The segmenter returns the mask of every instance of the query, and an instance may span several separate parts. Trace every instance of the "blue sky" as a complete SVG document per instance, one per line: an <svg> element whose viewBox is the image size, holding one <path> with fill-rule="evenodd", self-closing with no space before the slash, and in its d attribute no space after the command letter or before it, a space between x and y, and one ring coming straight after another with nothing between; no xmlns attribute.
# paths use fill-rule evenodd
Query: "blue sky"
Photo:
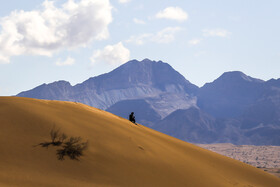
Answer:
<svg viewBox="0 0 280 187"><path fill-rule="evenodd" d="M30 89L44 83L49 83L59 80L68 80L73 86L87 79L110 71L129 60L134 59L141 60L145 58L167 62L194 84L200 86L217 78L224 72L238 70L248 75L265 80L273 78L280 78L280 10L280 1L276 0L263 1L259 0L237 0L233 1L211 0L199 0L195 1L185 0L157 0L153 1L141 0L63 0L46 1L42 0L28 0L24 1L11 0L1 2L0 11L0 95L14 95L22 91Z"/></svg>

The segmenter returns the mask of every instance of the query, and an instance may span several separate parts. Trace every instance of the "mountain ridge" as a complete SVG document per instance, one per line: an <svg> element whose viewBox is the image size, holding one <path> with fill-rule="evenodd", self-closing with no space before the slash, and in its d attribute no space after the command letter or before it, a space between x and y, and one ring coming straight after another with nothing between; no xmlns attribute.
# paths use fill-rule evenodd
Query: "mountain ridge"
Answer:
<svg viewBox="0 0 280 187"><path fill-rule="evenodd" d="M71 101L79 102L102 109L106 109L121 100L134 99L150 98L150 102L154 107L161 108L157 106L164 104L160 101L164 99L166 103L173 103L171 106L165 105L165 109L158 113L163 117L164 117L175 110L177 105L187 109L192 103L191 101L195 99L192 95L197 92L198 87L188 81L168 64L161 61L151 61L147 59L141 61L132 60L124 64L110 72L94 77L90 78L83 82L72 86L66 82L62 81L56 82L46 85L44 84L31 90L19 93L17 96L24 97L28 97L40 99L51 99ZM62 89L57 88L57 84L63 84ZM178 100L174 100L172 97L176 98Z"/></svg>
<svg viewBox="0 0 280 187"><path fill-rule="evenodd" d="M72 86L68 81L58 81L53 83L41 85L31 90L19 93L18 96L42 99L62 100L79 102L105 110L112 112L117 115L126 118L131 111L139 111L139 116L136 115L137 121L155 129L164 131L168 130L178 129L177 125L181 123L176 119L171 120L165 130L161 129L159 124L170 115L178 110L187 110L192 107L197 108L205 119L196 119L199 120L208 120L208 115L213 118L215 129L213 132L208 129L201 129L201 133L213 133L208 139L204 139L204 143L219 143L226 142L237 144L280 145L280 135L272 133L280 131L280 79L273 79L265 81L251 77L239 71L234 71L226 72L212 82L206 84L200 88L190 82L168 64L161 61L152 61L148 59L141 60L143 61L132 60L124 64L110 72L94 77L88 79L83 82ZM187 140L190 135L186 132L182 133L179 131L172 136ZM183 122L187 118L192 119L189 112L177 115ZM139 108L145 111L151 111L151 113L145 117ZM194 120L188 124L196 128L197 121ZM185 135L185 137L179 136L180 133ZM193 139L200 142L198 139Z"/></svg>

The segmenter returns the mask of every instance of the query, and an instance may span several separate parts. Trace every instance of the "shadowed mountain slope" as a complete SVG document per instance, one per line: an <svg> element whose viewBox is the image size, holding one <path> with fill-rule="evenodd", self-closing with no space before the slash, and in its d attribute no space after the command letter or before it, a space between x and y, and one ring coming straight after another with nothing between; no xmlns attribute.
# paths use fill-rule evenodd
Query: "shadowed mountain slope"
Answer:
<svg viewBox="0 0 280 187"><path fill-rule="evenodd" d="M241 144L245 142L250 143L255 143L250 141L250 139L245 136L240 129L241 124L240 120L232 119L217 119L203 111L198 108L193 107L183 110L179 109L157 123L152 128L169 135L188 142L199 143L210 143L231 142L235 144Z"/></svg>
<svg viewBox="0 0 280 187"><path fill-rule="evenodd" d="M106 110L107 111L114 114L124 118L127 119L128 119L129 114L132 112L137 116L136 121L136 122L140 124L144 124L145 126L152 127L154 123L155 123L161 120L161 116L155 111L147 101L138 99L140 100L130 100L120 101L117 103L113 105Z"/></svg>
<svg viewBox="0 0 280 187"><path fill-rule="evenodd" d="M2 151L0 155L1 164L0 171L0 186L7 186L218 186L266 186L275 187L280 185L279 179L258 169L240 162L206 150L163 134L140 125L134 125L125 119L116 116L110 113L78 103L41 100L12 97L0 97L0 118L1 134L0 139ZM33 147L38 143L49 140L49 133L54 124L69 136L80 136L85 140L89 140L89 146L84 155L79 161L69 160L59 161L56 157L54 148Z"/></svg>
<svg viewBox="0 0 280 187"><path fill-rule="evenodd" d="M233 130L237 136L234 138L233 134L226 132L219 135L226 137L233 137L229 142L237 144L270 145L279 145L280 143L280 79L272 79L268 81L264 81L250 77L241 72L235 71L233 72L227 72L211 83L205 84L199 91L197 104L200 108L220 121L222 121L222 126L226 126ZM235 124L231 125L232 118L236 121Z"/></svg>
<svg viewBox="0 0 280 187"><path fill-rule="evenodd" d="M206 83L203 87L199 89L198 100L198 106L203 110L215 117L226 118L232 118L240 116L248 105L252 104L260 97L264 90L264 81L250 77L241 72L237 71L227 72L222 75L217 79L211 83Z"/></svg>
<svg viewBox="0 0 280 187"><path fill-rule="evenodd" d="M198 142L203 143L216 140L217 132L216 134L215 119L210 116L196 108L193 107L185 110L178 110L174 112L165 118L157 124L154 128L159 130L159 131L177 138L190 142Z"/></svg>

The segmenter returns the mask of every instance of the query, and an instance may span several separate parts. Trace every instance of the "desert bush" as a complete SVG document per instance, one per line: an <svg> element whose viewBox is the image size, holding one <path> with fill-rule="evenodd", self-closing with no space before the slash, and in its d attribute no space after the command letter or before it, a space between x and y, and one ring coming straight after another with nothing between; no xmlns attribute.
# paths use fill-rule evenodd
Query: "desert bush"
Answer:
<svg viewBox="0 0 280 187"><path fill-rule="evenodd" d="M78 157L82 156L85 149L86 150L88 146L88 141L84 142L80 142L83 140L79 137L70 137L62 146L62 148L57 150L57 155L59 160L64 160L64 157L67 156L71 159L78 160Z"/></svg>
<svg viewBox="0 0 280 187"><path fill-rule="evenodd" d="M37 145L39 145L43 147L47 147L51 145L56 146L62 146L62 148L57 150L57 156L59 160L64 160L64 157L67 156L71 159L75 160L79 160L78 158L81 156L83 156L83 152L87 149L88 145L88 141L84 142L82 142L82 138L80 137L72 137L68 138L68 136L64 133L60 133L60 129L55 129L57 128L53 127L50 132L51 141L49 142L44 142Z"/></svg>
<svg viewBox="0 0 280 187"><path fill-rule="evenodd" d="M66 134L62 133L63 134L60 134L58 139L59 141L59 142L63 143L64 141L65 140L66 140L68 136Z"/></svg>
<svg viewBox="0 0 280 187"><path fill-rule="evenodd" d="M52 143L56 143L55 142L58 137L60 133L59 132L60 130L59 129L55 129L55 128L54 126L51 130L50 134Z"/></svg>
<svg viewBox="0 0 280 187"><path fill-rule="evenodd" d="M67 137L63 132L61 135L60 130L61 129L56 129L55 126L51 129L50 133L51 141L52 142L45 142L38 144L43 147L47 147L51 145L56 146L60 146Z"/></svg>

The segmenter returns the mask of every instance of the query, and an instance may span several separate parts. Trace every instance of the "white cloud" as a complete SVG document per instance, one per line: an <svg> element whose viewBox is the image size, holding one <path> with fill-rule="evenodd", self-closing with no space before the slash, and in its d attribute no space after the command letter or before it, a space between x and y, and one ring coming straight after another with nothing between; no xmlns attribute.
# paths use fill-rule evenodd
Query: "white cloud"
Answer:
<svg viewBox="0 0 280 187"><path fill-rule="evenodd" d="M130 0L119 0L119 3L126 3L130 2Z"/></svg>
<svg viewBox="0 0 280 187"><path fill-rule="evenodd" d="M0 34L0 61L8 63L11 56L23 55L24 54L52 56L53 53L63 49L69 49L84 46L95 40L101 40L109 37L108 26L112 21L111 8L112 10L109 0L81 0L79 1L69 0L60 7L56 7L53 1L45 0L41 9L29 11L18 10L11 12L8 16L0 18L0 28L2 27Z"/></svg>
<svg viewBox="0 0 280 187"><path fill-rule="evenodd" d="M100 62L105 63L112 65L118 65L126 62L129 61L130 57L130 53L129 49L125 48L122 43L123 42L120 42L114 45L108 45L102 50L95 50L91 58L92 64Z"/></svg>
<svg viewBox="0 0 280 187"><path fill-rule="evenodd" d="M165 8L165 9L161 11L156 14L156 18L162 19L161 18L174 20L179 21L184 21L188 19L188 14L183 10L179 7L169 7Z"/></svg>
<svg viewBox="0 0 280 187"><path fill-rule="evenodd" d="M198 39L197 38L190 40L188 43L191 45L199 45L197 44L201 43L202 39Z"/></svg>
<svg viewBox="0 0 280 187"><path fill-rule="evenodd" d="M152 39L152 41L156 42L157 43L169 43L175 40L175 35L177 32L183 30L179 27L168 27L164 29L163 30L158 32Z"/></svg>
<svg viewBox="0 0 280 187"><path fill-rule="evenodd" d="M219 37L227 37L232 33L224 29L205 29L201 32L203 32L203 36L208 37L216 37L214 36Z"/></svg>
<svg viewBox="0 0 280 187"><path fill-rule="evenodd" d="M59 59L56 63L57 66L69 66L74 64L75 63L75 59L74 59L70 57L66 57L68 58L64 61L62 61Z"/></svg>
<svg viewBox="0 0 280 187"><path fill-rule="evenodd" d="M134 23L139 24L145 24L145 21L135 18L133 20Z"/></svg>
<svg viewBox="0 0 280 187"><path fill-rule="evenodd" d="M147 33L136 36L132 36L125 42L133 43L137 45L143 45L143 44L148 42L163 43L169 43L175 40L175 36L177 32L181 31L183 29L180 27L168 27L154 34L150 33Z"/></svg>
<svg viewBox="0 0 280 187"><path fill-rule="evenodd" d="M0 51L0 53L0 64L8 64L10 62L9 57L3 55L2 56Z"/></svg>

